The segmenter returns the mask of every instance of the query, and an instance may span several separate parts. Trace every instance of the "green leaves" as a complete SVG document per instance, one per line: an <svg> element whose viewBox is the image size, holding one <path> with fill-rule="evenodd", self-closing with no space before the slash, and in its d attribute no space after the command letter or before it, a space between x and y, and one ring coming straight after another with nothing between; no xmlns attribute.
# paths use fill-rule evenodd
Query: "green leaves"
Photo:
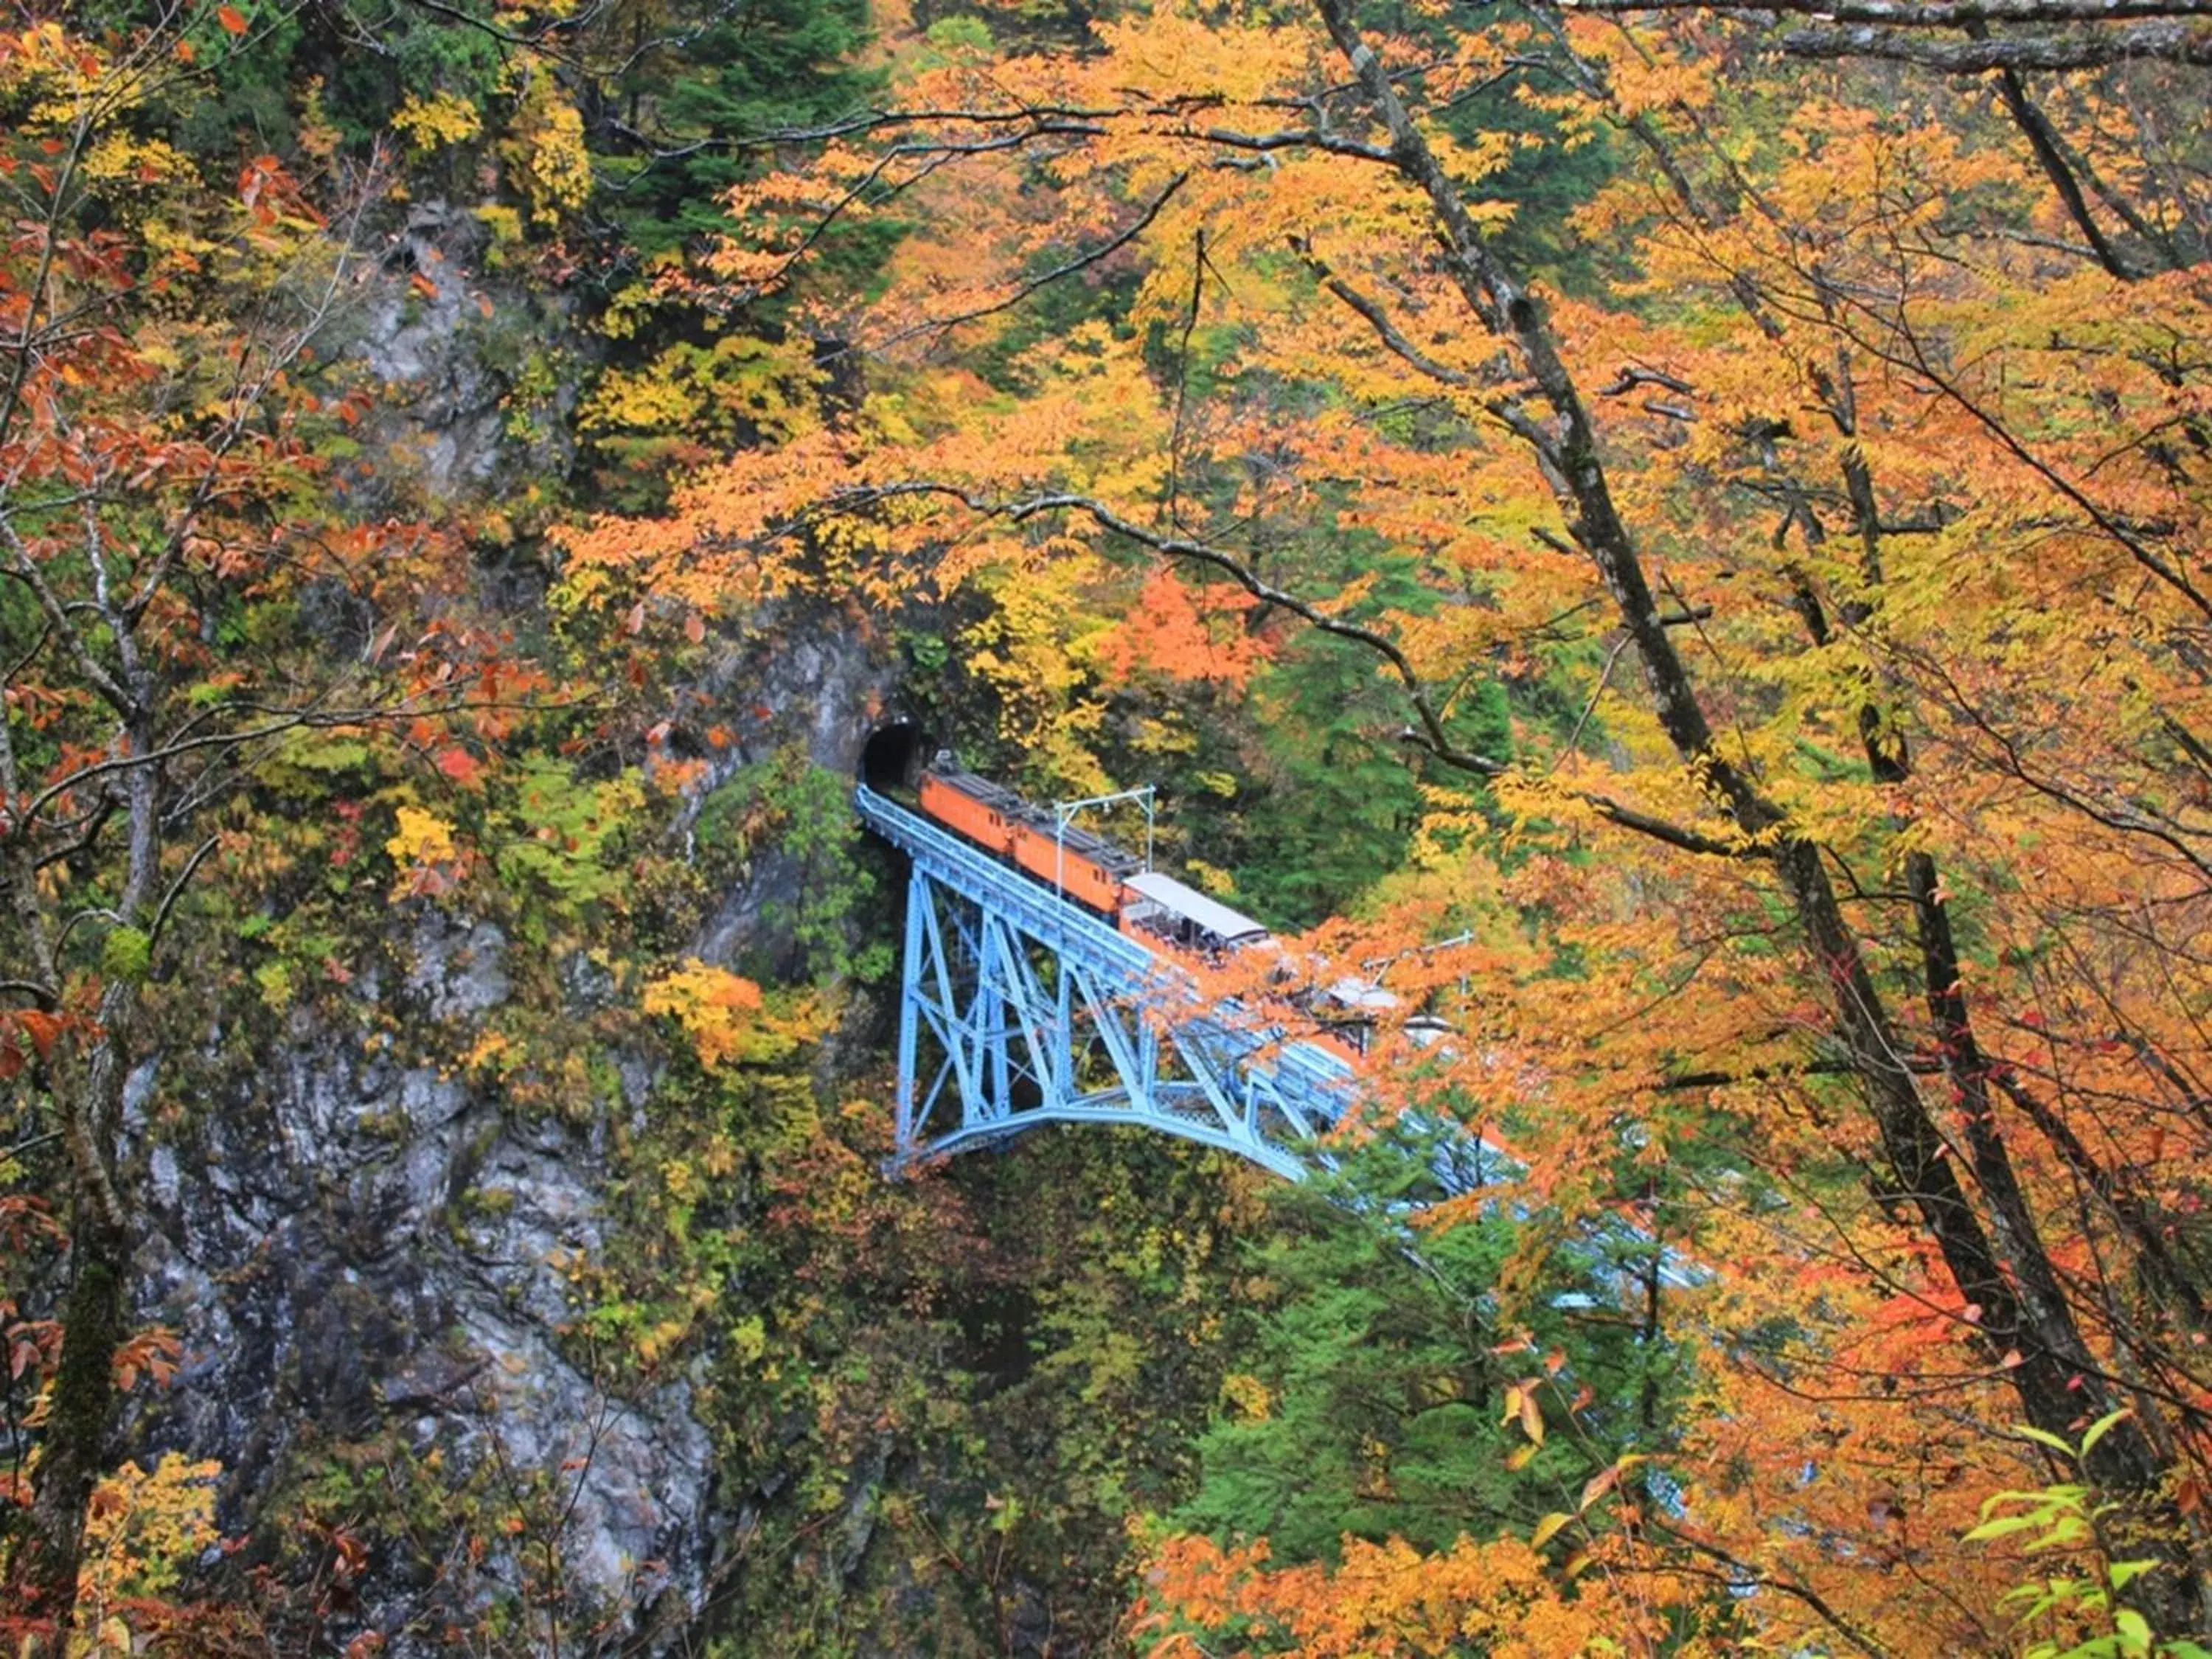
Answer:
<svg viewBox="0 0 2212 1659"><path fill-rule="evenodd" d="M1962 1535L1966 1543L1990 1543L2033 1533L2020 1547L2022 1554L2063 1549L2094 1570L2059 1574L2014 1586L2001 1599L2018 1609L2021 1627L2049 1616L2105 1622L2106 1632L2062 1649L2055 1641L2039 1641L2025 1650L2033 1659L2194 1659L2203 1651L2193 1642L2161 1640L2139 1607L2121 1602L2125 1592L2164 1564L2154 1559L2111 1559L2106 1554L2107 1520L2120 1506L2100 1498L2095 1487L2079 1482L2061 1482L2039 1488L1996 1492L1983 1502L1981 1522ZM2018 1433L2081 1466L2118 1424L2133 1414L2130 1407L2106 1413L2085 1431L2078 1444L2032 1425L2018 1425Z"/></svg>
<svg viewBox="0 0 2212 1659"><path fill-rule="evenodd" d="M1560 1292L1602 1295L1591 1258L1566 1245L1538 1265L1540 1291L1528 1300L1543 1369L1500 1376L1494 1334L1473 1311L1492 1304L1499 1271L1516 1244L1516 1224L1498 1214L1409 1235L1390 1218L1389 1200L1419 1182L1428 1164L1420 1146L1379 1139L1346 1158L1327 1194L1283 1194L1282 1231L1248 1250L1253 1270L1275 1293L1238 1348L1235 1366L1266 1391L1267 1413L1225 1412L1203 1436L1196 1492L1170 1519L1225 1542L1265 1536L1277 1564L1337 1560L1347 1535L1380 1544L1395 1536L1420 1550L1448 1549L1457 1537L1522 1533L1579 1491L1582 1499L1533 1540L1540 1546L1576 1516L1591 1519L1639 1459L1620 1443L1634 1430L1644 1376L1665 1360L1616 1323L1570 1324L1552 1304Z"/></svg>
<svg viewBox="0 0 2212 1659"><path fill-rule="evenodd" d="M147 933L133 927L119 926L111 929L102 944L101 970L105 976L137 984L144 982L150 965L151 940Z"/></svg>

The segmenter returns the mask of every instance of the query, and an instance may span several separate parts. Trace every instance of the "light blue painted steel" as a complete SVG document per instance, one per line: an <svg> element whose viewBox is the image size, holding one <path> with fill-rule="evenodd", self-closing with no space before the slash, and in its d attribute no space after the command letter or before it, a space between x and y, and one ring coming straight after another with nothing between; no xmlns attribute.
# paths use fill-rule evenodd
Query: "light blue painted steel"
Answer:
<svg viewBox="0 0 2212 1659"><path fill-rule="evenodd" d="M911 861L902 984L895 1166L953 1152L1046 1122L1136 1124L1235 1153L1293 1181L1307 1174L1310 1139L1352 1103L1355 1074L1341 1058L1228 1002L1208 1002L1186 970L1043 885L865 786L854 797L862 823L906 853Z"/></svg>

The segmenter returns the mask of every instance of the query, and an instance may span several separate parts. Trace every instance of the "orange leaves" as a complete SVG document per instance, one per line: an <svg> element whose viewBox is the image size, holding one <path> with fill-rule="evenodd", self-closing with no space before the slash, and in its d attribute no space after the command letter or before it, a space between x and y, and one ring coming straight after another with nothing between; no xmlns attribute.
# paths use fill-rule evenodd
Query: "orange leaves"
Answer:
<svg viewBox="0 0 2212 1659"><path fill-rule="evenodd" d="M0 1012L0 1082L18 1076L31 1061L46 1061L63 1036L73 1028L85 1032L97 1029L82 1015L67 1012L55 1013L34 1007Z"/></svg>
<svg viewBox="0 0 2212 1659"><path fill-rule="evenodd" d="M484 769L483 763L464 745L454 744L440 750L434 759L437 770L446 777L465 788L477 787Z"/></svg>
<svg viewBox="0 0 2212 1659"><path fill-rule="evenodd" d="M157 1327L137 1333L117 1349L111 1361L118 1389L126 1393L135 1389L142 1374L158 1386L166 1385L175 1375L183 1359L182 1342L174 1331Z"/></svg>
<svg viewBox="0 0 2212 1659"><path fill-rule="evenodd" d="M641 1004L647 1013L673 1018L690 1037L702 1063L712 1068L730 1064L765 1063L785 1058L801 1044L816 1039L825 1027L825 1013L811 1001L781 999L774 1005L756 982L696 960L653 981L645 988Z"/></svg>
<svg viewBox="0 0 2212 1659"><path fill-rule="evenodd" d="M241 36L247 33L249 26L246 18L233 6L226 3L217 6L216 16L221 27L234 36Z"/></svg>
<svg viewBox="0 0 2212 1659"><path fill-rule="evenodd" d="M64 1026L64 1018L37 1009L25 1009L14 1015L15 1024L28 1038L38 1058L43 1060L49 1056Z"/></svg>
<svg viewBox="0 0 2212 1659"><path fill-rule="evenodd" d="M1242 688L1272 653L1265 640L1247 629L1244 620L1257 602L1240 588L1194 590L1170 568L1160 568L1149 575L1127 615L1097 647L1098 659L1111 682L1125 682L1139 672L1152 672L1173 680L1217 684ZM1206 612L1199 608L1201 592L1208 605Z"/></svg>
<svg viewBox="0 0 2212 1659"><path fill-rule="evenodd" d="M1668 1607L1687 1599L1679 1589L1590 1573L1564 1583L1529 1545L1509 1536L1487 1544L1463 1539L1449 1550L1425 1555L1397 1539L1380 1545L1347 1537L1340 1565L1273 1565L1266 1543L1225 1549L1203 1539L1173 1538L1154 1555L1147 1568L1146 1592L1131 1629L1140 1650L1158 1659L1208 1652L1233 1630L1256 1644L1244 1651L1291 1651L1310 1655L1391 1655L1404 1659L1440 1659L1473 1650L1506 1659L1541 1659L1650 1642L1664 1626Z"/></svg>

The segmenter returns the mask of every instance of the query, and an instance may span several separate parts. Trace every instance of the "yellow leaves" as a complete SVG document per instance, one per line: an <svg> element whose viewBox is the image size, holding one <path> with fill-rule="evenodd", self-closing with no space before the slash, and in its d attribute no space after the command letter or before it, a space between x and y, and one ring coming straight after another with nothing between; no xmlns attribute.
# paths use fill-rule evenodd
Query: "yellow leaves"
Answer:
<svg viewBox="0 0 2212 1659"><path fill-rule="evenodd" d="M397 812L398 830L386 843L386 852L401 864L436 864L451 862L459 856L450 825L429 812L410 806L401 806Z"/></svg>
<svg viewBox="0 0 2212 1659"><path fill-rule="evenodd" d="M659 977L646 987L641 1003L647 1014L673 1018L690 1039L702 1063L711 1068L732 1064L765 1064L787 1058L802 1044L817 1039L827 1025L826 1012L811 999L779 998L774 1005L756 982L694 959L683 967Z"/></svg>
<svg viewBox="0 0 2212 1659"><path fill-rule="evenodd" d="M484 1028L459 1060L459 1069L464 1074L474 1077L501 1077L523 1062L525 1056L505 1033L495 1028Z"/></svg>
<svg viewBox="0 0 2212 1659"><path fill-rule="evenodd" d="M1262 17L1203 19L1193 7L1172 4L1157 6L1100 26L1097 31L1111 76L1118 86L1160 97L1213 99L1231 106L1252 103L1295 83L1325 46L1310 29Z"/></svg>
<svg viewBox="0 0 2212 1659"><path fill-rule="evenodd" d="M531 74L510 126L511 136L498 146L515 189L526 203L532 223L556 228L585 203L592 182L581 116L562 93L551 73L541 69Z"/></svg>
<svg viewBox="0 0 2212 1659"><path fill-rule="evenodd" d="M695 1204L706 1190L697 1173L688 1161L678 1158L665 1161L661 1169L663 1182L668 1193L678 1204Z"/></svg>
<svg viewBox="0 0 2212 1659"><path fill-rule="evenodd" d="M143 94L139 84L116 84L112 76L112 61L104 47L65 30L59 22L47 21L19 31L0 31L0 88L34 99L19 121L26 131L68 127L86 110L87 100L98 94L107 100L116 114L134 106Z"/></svg>
<svg viewBox="0 0 2212 1659"><path fill-rule="evenodd" d="M390 896L394 902L418 896L434 896L450 890L465 874L466 856L455 841L452 826L428 811L404 805L397 809L395 833L385 842L385 850L399 867Z"/></svg>
<svg viewBox="0 0 2212 1659"><path fill-rule="evenodd" d="M633 282L618 289L609 300L595 322L596 329L608 338L618 340L631 338L647 324L656 312L677 300L660 280ZM662 277L680 278L680 257L665 253L652 257L646 264Z"/></svg>
<svg viewBox="0 0 2212 1659"><path fill-rule="evenodd" d="M1673 109L1698 110L1711 105L1714 94L1712 60L1691 59L1663 49L1651 55L1617 47L1608 54L1609 85L1616 105L1627 116Z"/></svg>
<svg viewBox="0 0 2212 1659"><path fill-rule="evenodd" d="M1542 1384L1540 1379L1529 1378L1506 1387L1503 1391L1504 1415L1500 1422L1509 1425L1516 1423L1533 1444L1540 1447L1545 1441L1546 1427L1540 1407L1535 1395Z"/></svg>
<svg viewBox="0 0 2212 1659"><path fill-rule="evenodd" d="M734 1321L728 1328L724 1338L730 1352L741 1364L757 1364L766 1355L769 1345L765 1322L757 1315L746 1315Z"/></svg>
<svg viewBox="0 0 2212 1659"><path fill-rule="evenodd" d="M391 126L404 137L414 155L422 155L476 138L483 131L481 113L473 100L441 90L426 98L410 93L391 118Z"/></svg>
<svg viewBox="0 0 2212 1659"><path fill-rule="evenodd" d="M812 361L811 344L803 336L775 343L746 334L731 333L705 346L684 342L668 347L641 369L611 369L579 410L578 426L586 432L659 434L733 446L740 442L787 443L817 427L819 374Z"/></svg>
<svg viewBox="0 0 2212 1659"><path fill-rule="evenodd" d="M1263 1421L1272 1414L1274 1401L1273 1393L1261 1378L1244 1373L1231 1373L1224 1377L1219 1389L1224 1403L1237 1418L1247 1421Z"/></svg>
<svg viewBox="0 0 2212 1659"><path fill-rule="evenodd" d="M190 176L190 159L161 139L142 139L121 131L108 131L96 137L86 152L82 165L85 177L93 183L108 185L125 184L143 185L166 183Z"/></svg>
<svg viewBox="0 0 2212 1659"><path fill-rule="evenodd" d="M1082 665L1090 650L1086 637L1101 629L1080 599L1097 569L1095 559L1077 544L1067 544L1058 557L1031 556L978 574L975 582L994 601L989 612L962 632L959 641L969 670L994 688L1000 698L1001 735L1028 750L1036 771L1082 793L1109 787L1085 741L1103 715L1103 707L1091 694Z"/></svg>
<svg viewBox="0 0 2212 1659"><path fill-rule="evenodd" d="M87 1512L83 1560L79 1577L80 1623L89 1634L90 1654L125 1656L138 1651L143 1633L132 1626L136 1598L156 1598L176 1585L183 1571L221 1537L212 1520L221 1465L210 1461L191 1462L173 1452L164 1455L150 1470L137 1462L125 1463L94 1488Z"/></svg>
<svg viewBox="0 0 2212 1659"><path fill-rule="evenodd" d="M738 1150L735 1142L726 1133L718 1130L709 1137L702 1154L702 1166L708 1176L718 1180L726 1178L735 1171L738 1162Z"/></svg>
<svg viewBox="0 0 2212 1659"><path fill-rule="evenodd" d="M503 251L522 241L524 234L520 214L514 209L499 204L483 204L472 209L473 215L490 231L492 240L490 258L495 264Z"/></svg>

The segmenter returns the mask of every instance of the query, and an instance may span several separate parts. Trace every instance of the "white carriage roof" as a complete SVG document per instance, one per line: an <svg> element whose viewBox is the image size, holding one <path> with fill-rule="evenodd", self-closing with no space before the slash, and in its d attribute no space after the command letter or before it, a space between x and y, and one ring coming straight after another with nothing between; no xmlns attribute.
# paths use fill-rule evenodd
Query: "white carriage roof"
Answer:
<svg viewBox="0 0 2212 1659"><path fill-rule="evenodd" d="M1145 872L1127 878L1126 884L1133 890L1226 942L1241 942L1265 937L1268 931L1262 924L1158 872Z"/></svg>
<svg viewBox="0 0 2212 1659"><path fill-rule="evenodd" d="M1326 994L1332 1000L1349 1010L1385 1010L1398 1007L1400 1000L1395 994L1371 981L1358 977L1345 977L1328 986Z"/></svg>

